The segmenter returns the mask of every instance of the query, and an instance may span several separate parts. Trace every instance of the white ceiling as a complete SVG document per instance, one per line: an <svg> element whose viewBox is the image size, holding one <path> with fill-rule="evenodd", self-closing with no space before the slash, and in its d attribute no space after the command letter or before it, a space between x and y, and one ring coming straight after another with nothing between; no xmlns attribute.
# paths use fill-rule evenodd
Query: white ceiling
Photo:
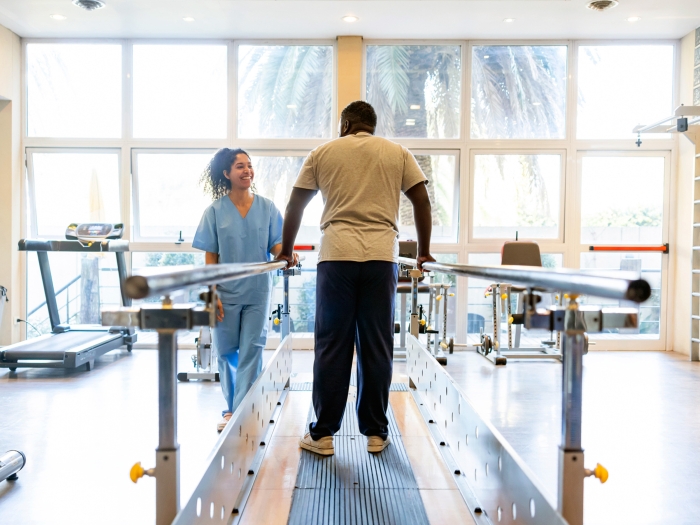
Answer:
<svg viewBox="0 0 700 525"><path fill-rule="evenodd" d="M106 0L106 7L91 13L74 6L70 0L0 0L0 23L23 37L196 38L334 38L338 35L354 34L370 38L512 39L637 38L680 38L700 25L700 0L620 0L620 5L606 12L594 12L585 7L587 0L275 0ZM351 24L340 20L346 14L356 15L361 20ZM49 18L53 13L68 17L63 22ZM642 19L634 24L625 20L632 15ZM194 23L182 21L185 16L195 17ZM503 23L505 17L515 18L515 23Z"/></svg>

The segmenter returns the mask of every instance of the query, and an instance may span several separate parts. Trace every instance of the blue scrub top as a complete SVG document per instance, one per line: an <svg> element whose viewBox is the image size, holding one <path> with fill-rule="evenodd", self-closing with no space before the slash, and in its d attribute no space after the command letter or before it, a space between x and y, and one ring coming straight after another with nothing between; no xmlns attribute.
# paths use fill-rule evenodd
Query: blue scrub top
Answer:
<svg viewBox="0 0 700 525"><path fill-rule="evenodd" d="M219 254L219 263L240 263L263 262L270 260L270 251L272 247L282 242L282 216L272 201L256 194L252 204L244 219L229 197L225 195L214 202L205 210L191 245L196 249ZM270 272L220 284L217 288L222 303L231 304L265 304L269 301L272 285L272 276Z"/></svg>

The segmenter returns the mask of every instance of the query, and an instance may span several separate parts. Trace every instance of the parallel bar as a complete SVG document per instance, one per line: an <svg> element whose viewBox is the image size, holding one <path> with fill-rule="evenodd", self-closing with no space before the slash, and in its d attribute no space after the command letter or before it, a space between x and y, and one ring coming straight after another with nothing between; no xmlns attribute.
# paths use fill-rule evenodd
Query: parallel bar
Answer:
<svg viewBox="0 0 700 525"><path fill-rule="evenodd" d="M559 269L550 269L522 266L480 266L460 264L434 263L423 263L424 270L470 277L477 277L487 279L493 282L504 282L553 291L563 290L570 293L583 294L599 297L637 302L641 303L651 296L651 288L647 281L641 279L633 280L587 274L575 270ZM399 262L406 265L415 266L416 260L399 256Z"/></svg>
<svg viewBox="0 0 700 525"><path fill-rule="evenodd" d="M142 299L153 296L158 296L170 293L174 291L199 286L214 285L276 270L286 268L286 263L282 261L272 261L261 263L231 264L224 264L208 265L204 267L151 276L130 276L126 282L126 294L133 299Z"/></svg>

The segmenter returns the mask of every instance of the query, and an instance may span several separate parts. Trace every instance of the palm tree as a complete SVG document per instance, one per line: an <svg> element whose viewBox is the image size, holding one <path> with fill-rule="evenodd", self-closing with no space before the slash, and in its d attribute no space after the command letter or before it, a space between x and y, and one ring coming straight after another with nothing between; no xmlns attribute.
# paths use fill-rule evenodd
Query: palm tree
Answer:
<svg viewBox="0 0 700 525"><path fill-rule="evenodd" d="M239 128L241 136L268 138L330 138L333 64L331 46L258 46L239 46Z"/></svg>

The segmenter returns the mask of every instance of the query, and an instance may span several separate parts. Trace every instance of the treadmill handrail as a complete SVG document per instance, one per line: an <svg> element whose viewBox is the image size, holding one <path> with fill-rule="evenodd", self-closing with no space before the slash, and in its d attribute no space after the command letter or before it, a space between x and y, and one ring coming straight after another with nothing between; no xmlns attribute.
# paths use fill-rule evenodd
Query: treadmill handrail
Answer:
<svg viewBox="0 0 700 525"><path fill-rule="evenodd" d="M19 251L50 252L129 252L129 241L125 240L101 240L95 241L90 244L77 241L65 240L21 239L18 244Z"/></svg>
<svg viewBox="0 0 700 525"><path fill-rule="evenodd" d="M574 294L582 294L605 298L631 301L639 303L643 302L651 296L651 287L645 279L628 279L595 275L590 274L571 269L550 269L526 266L481 266L462 264L438 263L429 262L423 264L424 270L470 277L489 279L493 282L508 283L550 291L561 291ZM412 267L416 267L416 260L399 256L399 263Z"/></svg>
<svg viewBox="0 0 700 525"><path fill-rule="evenodd" d="M126 294L132 299L143 299L148 297L164 295L179 290L201 286L214 285L255 275L283 269L287 266L285 261L269 261L260 263L238 263L207 265L203 267L150 276L133 275L126 280L125 286Z"/></svg>

